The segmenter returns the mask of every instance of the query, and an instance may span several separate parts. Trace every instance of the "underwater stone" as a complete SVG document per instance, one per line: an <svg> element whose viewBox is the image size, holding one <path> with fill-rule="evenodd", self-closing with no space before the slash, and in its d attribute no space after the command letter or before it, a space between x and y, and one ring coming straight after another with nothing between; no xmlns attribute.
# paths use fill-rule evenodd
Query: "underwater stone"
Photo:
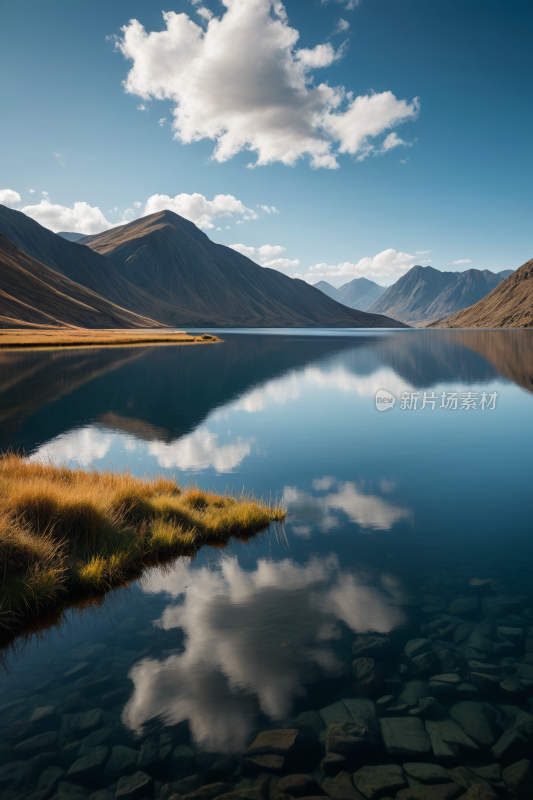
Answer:
<svg viewBox="0 0 533 800"><path fill-rule="evenodd" d="M362 796L353 783L352 778L349 773L345 771L340 771L336 777L322 786L332 800L362 800Z"/></svg>
<svg viewBox="0 0 533 800"><path fill-rule="evenodd" d="M356 787L364 796L368 800L380 797L386 792L394 794L400 789L406 786L407 781L400 765L392 765L374 766L365 766L355 772L353 776L353 780Z"/></svg>
<svg viewBox="0 0 533 800"><path fill-rule="evenodd" d="M326 794L321 788L314 778L306 774L291 774L278 781L276 788L277 792L290 795L297 798L322 796Z"/></svg>
<svg viewBox="0 0 533 800"><path fill-rule="evenodd" d="M432 651L432 642L428 639L419 638L417 639L413 639L407 642L404 649L405 655L412 659L417 656Z"/></svg>
<svg viewBox="0 0 533 800"><path fill-rule="evenodd" d="M388 753L392 755L419 755L431 752L431 743L430 738L421 720L415 717L401 717L399 718L383 718L380 720L383 739Z"/></svg>
<svg viewBox="0 0 533 800"><path fill-rule="evenodd" d="M530 799L533 795L533 771L530 759L524 759L504 768L502 776L504 781L519 797Z"/></svg>
<svg viewBox="0 0 533 800"><path fill-rule="evenodd" d="M338 723L328 726L326 736L326 753L335 753L351 760L357 757L361 750L370 744L370 734L368 728L353 721L348 723Z"/></svg>
<svg viewBox="0 0 533 800"><path fill-rule="evenodd" d="M391 641L389 637L373 634L361 634L356 637L352 644L352 652L355 657L366 657L373 658L377 660L386 660L394 655L397 650L395 644Z"/></svg>
<svg viewBox="0 0 533 800"><path fill-rule="evenodd" d="M403 764L404 771L412 778L421 783L434 784L450 782L450 778L449 773L446 769L439 765L427 763L420 763L407 763Z"/></svg>
<svg viewBox="0 0 533 800"><path fill-rule="evenodd" d="M327 707L320 709L319 713L323 720L326 726L337 723L354 721L352 716L342 701L337 701L337 702Z"/></svg>
<svg viewBox="0 0 533 800"><path fill-rule="evenodd" d="M137 771L137 762L139 754L138 751L123 745L114 745L111 750L111 754L106 766L104 775L105 779L111 782L118 780L121 776L132 774Z"/></svg>
<svg viewBox="0 0 533 800"><path fill-rule="evenodd" d="M137 771L134 775L128 776L123 776L118 783L115 795L115 800L143 800L143 798L150 798L153 794L154 786L153 779L147 774L141 771Z"/></svg>
<svg viewBox="0 0 533 800"><path fill-rule="evenodd" d="M67 777L75 781L79 781L84 782L88 781L97 783L104 773L104 768L109 756L110 751L109 747L103 746L92 748L91 752L78 759L72 764L67 773Z"/></svg>
<svg viewBox="0 0 533 800"><path fill-rule="evenodd" d="M471 612L477 609L478 605L478 601L477 598L467 597L461 597L452 601L448 607L448 613L454 615L459 615Z"/></svg>
<svg viewBox="0 0 533 800"><path fill-rule="evenodd" d="M491 746L496 740L495 724L497 715L495 708L487 703L472 701L462 701L450 707L450 715L459 725L466 734L470 737L479 745L485 747Z"/></svg>
<svg viewBox="0 0 533 800"><path fill-rule="evenodd" d="M29 756L34 753L43 752L55 749L57 745L58 733L54 731L44 733L40 734L23 741L13 747L13 751L18 754L24 754Z"/></svg>
<svg viewBox="0 0 533 800"><path fill-rule="evenodd" d="M514 729L509 729L503 733L499 740L495 743L491 749L493 756L500 762L508 763L519 759L526 754L528 747L527 739Z"/></svg>

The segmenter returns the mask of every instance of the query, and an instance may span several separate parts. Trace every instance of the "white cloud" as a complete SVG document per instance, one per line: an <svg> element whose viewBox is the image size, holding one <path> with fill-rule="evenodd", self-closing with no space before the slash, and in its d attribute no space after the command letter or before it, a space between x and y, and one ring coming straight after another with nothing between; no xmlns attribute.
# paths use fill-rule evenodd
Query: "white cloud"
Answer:
<svg viewBox="0 0 533 800"><path fill-rule="evenodd" d="M361 0L334 0L332 2L336 2L340 3L344 5L346 10L352 10L356 8L360 4ZM322 0L322 4L325 5L333 0L330 0Z"/></svg>
<svg viewBox="0 0 533 800"><path fill-rule="evenodd" d="M209 21L213 16L212 12L207 8L203 6L199 6L201 7L196 8L196 11L204 20Z"/></svg>
<svg viewBox="0 0 533 800"><path fill-rule="evenodd" d="M337 23L335 28L331 35L332 36L342 33L346 33L350 27L350 23L347 21L341 18Z"/></svg>
<svg viewBox="0 0 533 800"><path fill-rule="evenodd" d="M158 122L159 126L163 127L165 123L168 120L165 118L160 118Z"/></svg>
<svg viewBox="0 0 533 800"><path fill-rule="evenodd" d="M142 103L137 106L137 110L141 111L145 111L149 112L149 109Z"/></svg>
<svg viewBox="0 0 533 800"><path fill-rule="evenodd" d="M419 256L431 251L418 251L413 255L407 253L399 252L390 248L372 257L361 258L357 263L346 262L336 265L329 265L325 263L318 264L311 268L310 272L303 276L308 282L315 282L319 278L331 276L341 276L349 278L364 277L376 280L381 279L385 282L396 279L405 273L420 260ZM424 259L424 263L431 260Z"/></svg>
<svg viewBox="0 0 533 800"><path fill-rule="evenodd" d="M203 195L197 193L193 194L182 193L172 198L167 195L152 195L148 200L145 207L144 213L149 214L168 209L193 222L201 228L209 229L214 227L213 220L220 217L238 215L243 217L243 221L257 219L259 215L254 211L244 206L242 202L231 195L216 195L212 201L207 200Z"/></svg>
<svg viewBox="0 0 533 800"><path fill-rule="evenodd" d="M21 202L21 197L19 193L13 190L9 189L2 189L0 192L0 203L7 206L11 206L17 204Z"/></svg>
<svg viewBox="0 0 533 800"><path fill-rule="evenodd" d="M28 193L32 193L32 194L36 192L34 191L36 190L32 189L27 190L30 192Z"/></svg>
<svg viewBox="0 0 533 800"><path fill-rule="evenodd" d="M396 147L401 145L406 146L411 146L411 143L406 142L397 136L396 132L392 132L385 138L382 144L381 151L386 152Z"/></svg>
<svg viewBox="0 0 533 800"><path fill-rule="evenodd" d="M270 207L266 205L258 205L257 207L262 209L265 213L270 214L280 214L280 212L273 206Z"/></svg>
<svg viewBox="0 0 533 800"><path fill-rule="evenodd" d="M139 733L150 719L161 719L169 726L188 719L193 743L204 751L242 753L253 732L257 717L261 713L278 724L289 717L295 697L305 695L305 685L323 676L339 676L347 669L335 654L334 645L346 629L352 632L376 631L384 633L405 622L405 614L399 606L403 598L397 583L384 573L373 579L343 571L336 557L330 556L299 565L290 560L260 559L253 570L241 568L237 558L223 558L220 566L195 568L183 563L158 574L153 573L141 586L147 594L164 593L175 600L166 607L156 625L165 631L182 628L185 648L160 660L150 657L140 660L129 673L135 689L122 714L123 723Z"/></svg>
<svg viewBox="0 0 533 800"><path fill-rule="evenodd" d="M66 166L62 159L61 158L60 154L56 152L54 152L53 155L56 159L57 158L60 164L63 168L66 168Z"/></svg>
<svg viewBox="0 0 533 800"><path fill-rule="evenodd" d="M286 247L278 246L264 245L258 248L250 247L240 243L229 245L229 246L262 266L282 271L290 270L299 266L299 260L294 260L279 257L286 251Z"/></svg>
<svg viewBox="0 0 533 800"><path fill-rule="evenodd" d="M156 441L149 443L148 448L150 454L156 457L158 465L163 468L176 468L186 471L202 471L211 467L218 473L227 473L232 471L241 464L244 458L250 455L255 439L238 437L235 441L230 441L226 443L219 443L218 434L212 433L207 427L199 427L191 434L169 443Z"/></svg>
<svg viewBox="0 0 533 800"><path fill-rule="evenodd" d="M140 201L135 201L133 204L135 208L141 208L142 204Z"/></svg>
<svg viewBox="0 0 533 800"><path fill-rule="evenodd" d="M376 495L367 493L356 482L339 482L337 492L317 497L293 487L284 487L284 499L287 504L290 520L295 519L297 525L317 526L326 533L339 526L339 520L330 512L341 511L352 521L356 523L364 530L390 530L399 520L412 520L412 511L395 505ZM313 481L314 491L328 491L337 479L326 477Z"/></svg>
<svg viewBox="0 0 533 800"><path fill-rule="evenodd" d="M104 458L109 451L113 440L113 435L105 433L95 426L90 425L83 428L64 434L60 435L39 447L31 457L32 460L46 460L50 459L55 462L76 462L83 466L90 465L95 460Z"/></svg>
<svg viewBox="0 0 533 800"><path fill-rule="evenodd" d="M472 263L472 260L470 259L464 259L460 260L457 260L451 263L456 264L467 264Z"/></svg>
<svg viewBox="0 0 533 800"><path fill-rule="evenodd" d="M329 44L319 44L313 48L296 48L300 33L291 27L280 0L222 0L225 10L221 18L211 18L205 31L185 13L163 12L166 30L148 32L135 18L122 28L122 35L116 38L116 47L133 65L124 83L125 91L143 99L169 100L174 103L174 135L183 145L208 138L215 142L214 159L222 163L245 149L257 154L256 166L279 161L290 166L307 154L313 167L338 168L337 153L353 154L360 159L373 152L382 152L381 146L370 141L401 123L418 116L419 104L417 97L411 103L398 99L389 91L356 97L342 86L333 88L325 82L316 85L309 71L330 66L345 55L346 42L337 51ZM346 9L355 7L354 0L347 0Z"/></svg>
<svg viewBox="0 0 533 800"><path fill-rule="evenodd" d="M39 204L24 206L21 211L38 222L45 227L55 232L66 231L90 234L98 233L111 227L111 223L107 221L99 207L91 207L87 202L75 202L71 208L51 203L47 192L43 192L43 198Z"/></svg>

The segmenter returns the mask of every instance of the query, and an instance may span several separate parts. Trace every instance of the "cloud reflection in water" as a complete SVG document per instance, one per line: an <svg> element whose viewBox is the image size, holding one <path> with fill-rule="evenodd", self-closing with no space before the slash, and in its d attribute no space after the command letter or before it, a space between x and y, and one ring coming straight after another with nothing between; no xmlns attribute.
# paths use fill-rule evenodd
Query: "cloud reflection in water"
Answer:
<svg viewBox="0 0 533 800"><path fill-rule="evenodd" d="M399 587L391 576L381 576L375 586L341 569L335 555L324 560L312 559L305 565L298 565L289 559L279 562L261 559L253 572L240 568L237 558L225 558L217 569L195 569L179 563L171 573L159 574L144 589L151 592L166 592L175 597L183 596L182 602L169 605L155 624L166 630L181 626L186 636L185 651L160 660L147 657L135 665L130 674L135 689L123 713L124 723L137 732L151 719L160 718L170 726L188 718L193 740L204 750L212 752L242 752L254 728L254 719L260 711L274 721L285 719L290 714L294 697L305 693L305 684L324 676L336 676L346 668L334 654L330 643L341 636L340 621L354 631L388 631L404 621Z"/></svg>

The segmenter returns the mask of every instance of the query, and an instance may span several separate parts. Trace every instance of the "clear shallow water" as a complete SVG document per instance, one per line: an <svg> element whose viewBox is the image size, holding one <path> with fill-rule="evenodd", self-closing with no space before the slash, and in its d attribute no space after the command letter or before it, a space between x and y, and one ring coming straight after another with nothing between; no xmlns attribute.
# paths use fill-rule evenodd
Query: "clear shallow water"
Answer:
<svg viewBox="0 0 533 800"><path fill-rule="evenodd" d="M533 337L531 331L285 331L223 332L224 344L194 348L168 346L0 354L2 447L24 448L28 454L88 465L177 474L181 480L220 490L232 487L285 498L290 512L284 531L271 530L246 546L237 542L225 551L206 550L194 561L184 560L108 597L97 607L69 610L43 630L18 637L3 653L9 671L0 676L1 703L16 703L0 713L0 789L13 798L41 791L44 800L58 793L108 791L94 800L114 798L118 779L139 769L149 777L137 797L169 796L168 784L196 774L199 778L173 788L182 795L218 780L229 785L203 795L205 800L236 788L246 793L264 766L240 759L259 731L293 726L308 737L300 753L289 751L281 771L310 773L326 792L329 776L324 782L325 722L344 721L349 703L323 711L342 699L394 697L372 708L377 717L400 720L400 739L407 742L406 724L417 718L418 744L398 753L385 736L351 749L342 767L351 774L365 764L432 762L448 769L512 764L531 755L533 664L532 529L530 500L533 390ZM425 716L460 718L462 735L482 726L484 739L449 743L445 756ZM356 656L375 658L375 672L354 686L352 662ZM375 795L394 797L403 782L417 780L404 771L390 787L379 770L373 778L384 783ZM378 632L391 640L378 657L369 638L352 645L357 635ZM392 410L377 412L374 395L383 388L397 399ZM406 644L417 637L427 641L417 662L403 654ZM418 697L435 697L445 710L419 710ZM440 408L442 395L457 392L458 409ZM492 766L492 785L505 795L509 789ZM417 409L401 408L403 398L418 394ZM483 393L496 396L495 407L480 408ZM477 408L460 408L467 391ZM456 771L445 780L473 780ZM52 706L29 725L34 710ZM480 717L480 701L488 701L488 715ZM95 762L79 766L86 750ZM424 394L438 399L422 409ZM429 677L455 675L428 685ZM25 744L41 732L50 738ZM494 678L470 677L477 670Z"/></svg>

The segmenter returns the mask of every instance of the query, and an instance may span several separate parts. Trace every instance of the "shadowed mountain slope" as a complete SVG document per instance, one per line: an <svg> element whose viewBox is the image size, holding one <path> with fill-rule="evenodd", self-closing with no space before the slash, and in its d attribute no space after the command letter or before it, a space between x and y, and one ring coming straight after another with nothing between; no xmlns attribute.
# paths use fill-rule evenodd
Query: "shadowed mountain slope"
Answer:
<svg viewBox="0 0 533 800"><path fill-rule="evenodd" d="M111 328L124 327L128 328L157 327L158 323L146 317L142 317L115 305L88 289L74 282L42 264L19 249L4 235L0 233L0 327L8 328L23 325L58 326L62 327Z"/></svg>
<svg viewBox="0 0 533 800"><path fill-rule="evenodd" d="M77 242L71 242L52 232L21 212L6 207L0 204L0 232L25 253L51 269L98 294L112 303L158 322L180 328L179 311L168 304L158 300L127 281L116 270L110 261Z"/></svg>
<svg viewBox="0 0 533 800"><path fill-rule="evenodd" d="M252 327L308 327L317 326L354 327L402 327L397 321L378 315L371 315L350 309L336 302L302 280L292 279L275 270L262 267L231 248L213 242L192 223L169 211L162 211L94 236L85 237L80 242L110 260L118 273L130 283L179 309L182 325L206 325Z"/></svg>
<svg viewBox="0 0 533 800"><path fill-rule="evenodd" d="M472 269L461 272L442 272L432 267L424 267L417 265L412 268L386 291L379 300L369 307L369 312L387 314L405 322L416 325L434 321L473 304L488 294L506 277L507 271L496 274L487 270L481 271Z"/></svg>
<svg viewBox="0 0 533 800"><path fill-rule="evenodd" d="M73 232L58 232L57 235L69 241L73 242L77 241L88 234L84 234Z"/></svg>
<svg viewBox="0 0 533 800"><path fill-rule="evenodd" d="M533 259L524 264L518 269L507 277L492 292L470 307L446 317L434 323L431 327L466 328L533 327Z"/></svg>

